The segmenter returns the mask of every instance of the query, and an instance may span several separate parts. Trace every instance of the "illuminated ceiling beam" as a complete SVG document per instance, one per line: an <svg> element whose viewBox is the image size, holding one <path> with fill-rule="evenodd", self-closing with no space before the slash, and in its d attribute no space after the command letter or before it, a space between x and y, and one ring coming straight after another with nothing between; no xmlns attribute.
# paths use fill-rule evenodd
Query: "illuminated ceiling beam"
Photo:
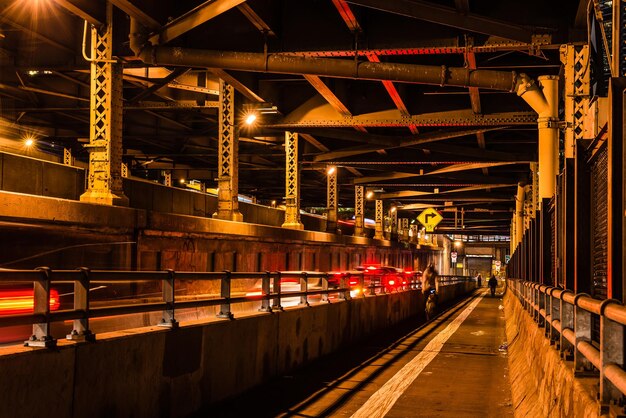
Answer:
<svg viewBox="0 0 626 418"><path fill-rule="evenodd" d="M393 1L383 0L347 0L349 3L407 17L413 18L482 34L491 35L522 42L531 42L533 31L511 23L473 14L462 14L458 12L454 8L436 5L432 3L418 0L397 0Z"/></svg>
<svg viewBox="0 0 626 418"><path fill-rule="evenodd" d="M275 37L276 35L265 21L246 3L243 3L237 6L238 9L260 32L267 36Z"/></svg>
<svg viewBox="0 0 626 418"><path fill-rule="evenodd" d="M476 186L471 186L440 191L436 192L432 191L427 191L405 190L381 194L380 197L384 199L410 197L430 195L456 193L490 189L496 188L511 187L516 186L518 183L508 183L504 184L492 184Z"/></svg>
<svg viewBox="0 0 626 418"><path fill-rule="evenodd" d="M154 93L178 77L184 74L190 70L186 68L177 68L164 78L157 80L149 87L134 97L130 99L127 103L133 103L141 101Z"/></svg>
<svg viewBox="0 0 626 418"><path fill-rule="evenodd" d="M162 28L159 33L151 37L150 40L153 44L165 44L214 18L246 1L244 0L208 0L198 6L190 11L173 20Z"/></svg>
<svg viewBox="0 0 626 418"><path fill-rule="evenodd" d="M393 172L385 175L377 176L370 176L354 179L354 184L358 184L407 178L424 176L437 175L447 173L479 169L485 167L491 167L508 165L517 163L505 162L489 162L487 163L473 163L452 165L427 172L410 173L406 172Z"/></svg>
<svg viewBox="0 0 626 418"><path fill-rule="evenodd" d="M57 4L73 14L95 26L102 26L106 21L106 16L105 3L103 3L91 0L54 0Z"/></svg>
<svg viewBox="0 0 626 418"><path fill-rule="evenodd" d="M334 93L323 81L319 76L311 75L302 75L328 103L339 113L344 116L352 116L351 112L348 109L338 97Z"/></svg>
<svg viewBox="0 0 626 418"><path fill-rule="evenodd" d="M266 101L251 89L229 73L221 69L208 69L208 71L226 82L231 85L245 97L250 100L256 102L263 103Z"/></svg>
<svg viewBox="0 0 626 418"><path fill-rule="evenodd" d="M136 19L138 21L145 27L151 30L155 31L161 28L161 24L149 15L128 0L109 0L112 4L124 12L132 18Z"/></svg>
<svg viewBox="0 0 626 418"><path fill-rule="evenodd" d="M410 138L385 146L385 149L393 149L414 146L418 146L422 144L475 134L476 132L503 129L501 126L488 129L483 128L477 129L449 131L451 130L443 130L418 134ZM315 162L331 160L335 158L340 158L374 152L380 148L364 145L360 146L350 147L317 155L313 159Z"/></svg>
<svg viewBox="0 0 626 418"><path fill-rule="evenodd" d="M9 19L5 16L0 16L0 23L4 23L17 29L27 34L32 37L40 40L48 44L71 54L75 56L75 50L52 39L47 36L26 27L14 21Z"/></svg>
<svg viewBox="0 0 626 418"><path fill-rule="evenodd" d="M520 125L536 125L537 114L531 111L523 112L508 112L477 115L470 109L445 111L441 112L413 115L406 117L402 116L399 110L393 109L347 117L342 115L338 112L320 96L315 96L277 122L263 125L268 128L324 127L351 127L358 125L369 127L403 127L412 124L419 126L497 126Z"/></svg>

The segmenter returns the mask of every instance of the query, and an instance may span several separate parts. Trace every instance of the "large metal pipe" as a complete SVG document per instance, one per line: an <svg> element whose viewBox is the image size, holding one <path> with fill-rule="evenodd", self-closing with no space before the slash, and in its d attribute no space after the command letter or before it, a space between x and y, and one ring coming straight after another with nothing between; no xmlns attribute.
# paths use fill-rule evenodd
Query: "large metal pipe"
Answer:
<svg viewBox="0 0 626 418"><path fill-rule="evenodd" d="M540 76L539 80L545 100L545 105L541 103L538 120L539 140L538 148L539 176L539 198L550 198L556 193L556 179L559 169L558 149L559 145L558 134L558 76Z"/></svg>
<svg viewBox="0 0 626 418"><path fill-rule="evenodd" d="M154 46L148 42L147 32L137 20L131 18L130 39L130 47L137 57L147 63L157 65L184 66L227 69L244 71L310 75L367 80L387 80L401 82L448 86L471 87L509 91L519 93L539 114L545 104L545 99L533 81L524 74L518 74L513 71L473 70L468 68L373 62L365 62L326 58L319 58L247 52L237 52L202 50L176 47Z"/></svg>

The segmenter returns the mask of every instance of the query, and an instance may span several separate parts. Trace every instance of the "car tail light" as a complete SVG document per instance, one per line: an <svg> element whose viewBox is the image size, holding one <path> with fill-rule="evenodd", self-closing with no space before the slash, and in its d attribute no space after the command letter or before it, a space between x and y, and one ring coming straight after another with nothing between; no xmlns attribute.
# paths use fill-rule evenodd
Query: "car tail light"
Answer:
<svg viewBox="0 0 626 418"><path fill-rule="evenodd" d="M356 285L358 284L358 280L356 279L349 279L349 285L352 286Z"/></svg>
<svg viewBox="0 0 626 418"><path fill-rule="evenodd" d="M8 315L28 313L32 313L34 310L34 301L33 290L23 289L25 290L10 290L0 291L0 315ZM50 310L58 310L60 305L58 291L51 289L49 302L50 306Z"/></svg>
<svg viewBox="0 0 626 418"><path fill-rule="evenodd" d="M394 284L395 286L395 280L392 279L388 281L388 284L393 286Z"/></svg>

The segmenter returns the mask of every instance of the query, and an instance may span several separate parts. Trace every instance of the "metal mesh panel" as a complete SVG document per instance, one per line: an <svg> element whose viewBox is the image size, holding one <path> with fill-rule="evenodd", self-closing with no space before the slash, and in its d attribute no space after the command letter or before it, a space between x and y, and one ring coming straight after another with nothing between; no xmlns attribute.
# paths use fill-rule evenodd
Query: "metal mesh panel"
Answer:
<svg viewBox="0 0 626 418"><path fill-rule="evenodd" d="M607 263L608 221L607 193L608 187L607 177L608 169L608 155L606 143L597 153L591 166L591 194L592 246L592 278L591 289L593 297L604 299L607 295Z"/></svg>

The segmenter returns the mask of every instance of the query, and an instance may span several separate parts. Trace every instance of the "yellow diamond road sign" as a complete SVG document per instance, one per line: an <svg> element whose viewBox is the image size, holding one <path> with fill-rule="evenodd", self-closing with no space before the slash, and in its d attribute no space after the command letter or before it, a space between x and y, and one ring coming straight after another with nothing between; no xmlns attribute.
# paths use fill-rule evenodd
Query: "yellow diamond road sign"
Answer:
<svg viewBox="0 0 626 418"><path fill-rule="evenodd" d="M425 227L427 232L433 232L435 227L440 223L443 218L435 209L431 208L426 208L416 219Z"/></svg>

